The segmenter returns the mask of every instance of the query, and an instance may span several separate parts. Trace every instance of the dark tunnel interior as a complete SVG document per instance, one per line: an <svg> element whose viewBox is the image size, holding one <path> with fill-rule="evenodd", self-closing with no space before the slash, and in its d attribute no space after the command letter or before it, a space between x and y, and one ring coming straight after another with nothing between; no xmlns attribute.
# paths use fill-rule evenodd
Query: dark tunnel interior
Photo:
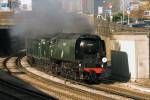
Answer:
<svg viewBox="0 0 150 100"><path fill-rule="evenodd" d="M10 29L0 29L0 56L7 56L25 48L25 41L24 37L16 36L12 36L10 32Z"/></svg>
<svg viewBox="0 0 150 100"><path fill-rule="evenodd" d="M9 55L11 54L12 50L11 45L11 41L10 34L8 29L0 29L0 56Z"/></svg>

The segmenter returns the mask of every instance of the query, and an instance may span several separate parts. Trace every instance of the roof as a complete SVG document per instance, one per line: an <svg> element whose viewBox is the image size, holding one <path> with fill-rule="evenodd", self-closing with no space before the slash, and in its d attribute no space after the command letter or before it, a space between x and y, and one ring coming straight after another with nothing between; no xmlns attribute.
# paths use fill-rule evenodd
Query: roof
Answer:
<svg viewBox="0 0 150 100"><path fill-rule="evenodd" d="M66 38L69 39L75 39L81 37L79 36L86 34L84 33L60 33L57 37L57 38L66 39Z"/></svg>
<svg viewBox="0 0 150 100"><path fill-rule="evenodd" d="M46 39L46 40L54 38L55 39L73 39L82 38L86 38L90 37L91 39L91 37L96 38L100 38L96 35L92 35L88 33L56 33L52 34L49 34L36 37L30 39L40 40L38 39Z"/></svg>

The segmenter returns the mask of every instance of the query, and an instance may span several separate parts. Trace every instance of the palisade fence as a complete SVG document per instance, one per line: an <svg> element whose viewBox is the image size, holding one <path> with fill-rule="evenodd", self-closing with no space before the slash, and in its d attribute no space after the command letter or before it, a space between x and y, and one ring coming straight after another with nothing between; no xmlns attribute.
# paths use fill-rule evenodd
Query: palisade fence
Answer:
<svg viewBox="0 0 150 100"><path fill-rule="evenodd" d="M130 27L123 25L112 22L104 21L100 21L96 23L96 29L97 33L101 34L105 36L111 36L109 35L114 34L119 32L119 33L123 32L127 32L132 34L133 33L138 33L136 34L144 32L142 33L150 33L150 27L141 28L131 27Z"/></svg>

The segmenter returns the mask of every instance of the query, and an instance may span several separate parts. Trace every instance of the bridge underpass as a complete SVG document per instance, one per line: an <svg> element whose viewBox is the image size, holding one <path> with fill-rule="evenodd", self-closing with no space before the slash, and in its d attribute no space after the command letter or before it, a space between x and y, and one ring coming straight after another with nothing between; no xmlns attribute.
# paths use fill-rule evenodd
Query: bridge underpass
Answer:
<svg viewBox="0 0 150 100"><path fill-rule="evenodd" d="M0 29L0 55L8 55L12 52L11 45L11 40L10 36L9 29Z"/></svg>
<svg viewBox="0 0 150 100"><path fill-rule="evenodd" d="M9 12L0 12L0 56L7 55L11 54L12 50L13 52L12 47L12 43L13 45L12 40L10 32L10 29L14 26L14 22L12 18L13 14L13 12L11 11Z"/></svg>
<svg viewBox="0 0 150 100"><path fill-rule="evenodd" d="M97 24L97 33L98 33L104 37L106 45L107 55L109 56L106 56L111 58L107 59L111 62L111 69L112 73L117 79L121 79L137 81L143 79L150 79L150 36L149 31L150 33L150 28L139 28L129 27L122 25L102 21Z"/></svg>
<svg viewBox="0 0 150 100"><path fill-rule="evenodd" d="M12 53L24 48L24 40L22 39L18 36L16 36L12 35L11 30L14 26L13 20L11 19L0 19L0 56L3 56L12 54Z"/></svg>

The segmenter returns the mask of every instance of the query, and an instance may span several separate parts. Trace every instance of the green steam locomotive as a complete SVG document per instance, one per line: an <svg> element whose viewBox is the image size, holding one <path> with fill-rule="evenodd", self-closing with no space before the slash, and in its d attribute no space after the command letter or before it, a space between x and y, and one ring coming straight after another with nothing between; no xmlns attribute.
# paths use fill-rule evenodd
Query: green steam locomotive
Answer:
<svg viewBox="0 0 150 100"><path fill-rule="evenodd" d="M104 78L104 74L106 73L107 63L105 45L104 41L98 36L96 35L91 34L75 33L57 33L55 34L51 34L47 36L34 38L29 38L28 37L26 47L27 45L27 54L28 60L30 64L36 64L40 65L44 67L46 65L47 68L53 73L59 75L76 80L86 80L92 82L96 82Z"/></svg>

